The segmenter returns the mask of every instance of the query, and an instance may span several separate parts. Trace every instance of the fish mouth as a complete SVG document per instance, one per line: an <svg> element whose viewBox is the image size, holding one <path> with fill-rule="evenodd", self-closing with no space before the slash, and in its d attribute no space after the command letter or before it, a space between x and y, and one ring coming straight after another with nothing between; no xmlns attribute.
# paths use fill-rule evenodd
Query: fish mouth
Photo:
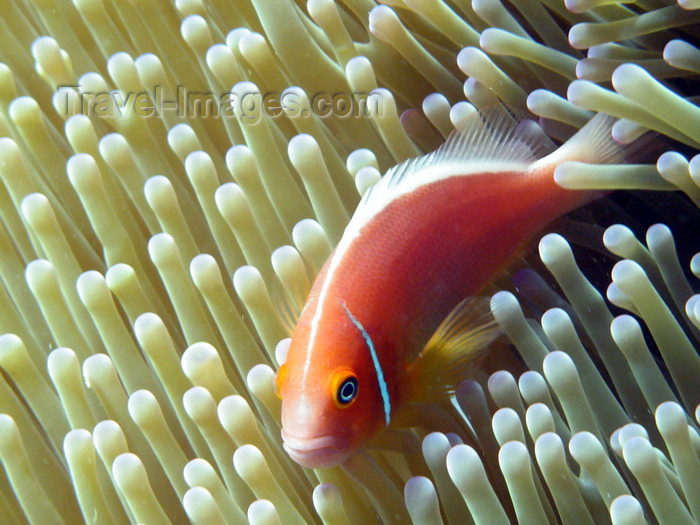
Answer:
<svg viewBox="0 0 700 525"><path fill-rule="evenodd" d="M341 433L314 437L296 436L292 435L283 428L281 433L282 435L284 449L293 460L302 466L308 468L326 468L334 466L340 463L349 457L353 451L349 449L349 435Z"/></svg>

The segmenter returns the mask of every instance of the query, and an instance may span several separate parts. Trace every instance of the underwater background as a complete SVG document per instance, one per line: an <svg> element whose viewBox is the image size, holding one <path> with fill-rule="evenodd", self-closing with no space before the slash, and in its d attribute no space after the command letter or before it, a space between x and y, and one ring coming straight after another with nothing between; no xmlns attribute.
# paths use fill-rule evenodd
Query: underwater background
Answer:
<svg viewBox="0 0 700 525"><path fill-rule="evenodd" d="M609 0L424 0L270 1L21 0L0 3L0 458L0 513L4 523L291 524L443 523L690 524L700 521L700 407L698 206L700 202L699 1L644 0L627 5ZM417 427L394 432L383 448L364 450L342 467L306 471L292 462L282 450L273 380L295 312L363 194L392 165L435 149L471 113L501 101L514 111L530 111L555 141L562 142L599 110L619 118L613 133L621 143L632 143L648 129L654 134L626 165L569 167L566 187L616 192L552 224L492 288L496 318L506 334L485 366L461 383L451 404L423 408Z"/></svg>

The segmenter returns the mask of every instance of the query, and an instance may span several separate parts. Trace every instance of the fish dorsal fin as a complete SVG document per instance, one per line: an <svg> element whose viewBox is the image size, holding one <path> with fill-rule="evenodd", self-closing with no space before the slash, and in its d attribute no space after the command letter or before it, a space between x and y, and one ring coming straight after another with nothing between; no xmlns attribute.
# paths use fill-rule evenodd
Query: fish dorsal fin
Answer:
<svg viewBox="0 0 700 525"><path fill-rule="evenodd" d="M476 112L465 119L456 130L451 133L446 142L435 153L444 161L467 164L479 161L488 161L526 165L554 151L556 147L532 116L523 111L511 111L501 105L493 105L483 110Z"/></svg>
<svg viewBox="0 0 700 525"><path fill-rule="evenodd" d="M555 150L555 146L536 121L531 119L528 114L512 112L501 105L495 105L467 117L456 130L451 133L446 142L435 151L421 157L405 161L392 168L371 188L365 194L352 221L363 221L375 214L395 198L408 193L421 186L454 176L466 176L477 173L494 172L508 170L525 170L530 164Z"/></svg>
<svg viewBox="0 0 700 525"><path fill-rule="evenodd" d="M407 378L410 402L429 403L443 400L453 393L457 385L468 377L469 369L475 366L475 361L499 335L500 329L490 309L490 299L486 297L470 297L458 304L439 326L422 351L414 361L407 366Z"/></svg>

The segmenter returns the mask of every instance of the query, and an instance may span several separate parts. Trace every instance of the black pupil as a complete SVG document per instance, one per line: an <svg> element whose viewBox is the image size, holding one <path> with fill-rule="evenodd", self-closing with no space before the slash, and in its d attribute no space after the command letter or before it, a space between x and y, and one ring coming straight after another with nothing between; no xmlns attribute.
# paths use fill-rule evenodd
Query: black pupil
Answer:
<svg viewBox="0 0 700 525"><path fill-rule="evenodd" d="M338 391L337 399L339 403L343 404L347 404L355 397L357 390L357 379L353 377L350 377L343 382Z"/></svg>

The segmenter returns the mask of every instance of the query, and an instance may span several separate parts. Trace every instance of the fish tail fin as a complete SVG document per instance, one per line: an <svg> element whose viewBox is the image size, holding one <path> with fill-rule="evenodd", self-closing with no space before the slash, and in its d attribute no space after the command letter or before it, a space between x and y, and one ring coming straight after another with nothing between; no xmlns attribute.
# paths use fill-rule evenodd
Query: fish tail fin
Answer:
<svg viewBox="0 0 700 525"><path fill-rule="evenodd" d="M593 187L571 185L559 176L566 170L559 168L563 165L571 166L577 163L597 165L624 163L628 148L614 140L612 130L617 118L603 113L598 113L588 121L585 125L554 152L532 164L530 170L534 173L539 173L548 178L553 176L556 184L563 190L558 197L561 214L565 213L606 195L611 190L593 189ZM570 192L566 190L580 190Z"/></svg>
<svg viewBox="0 0 700 525"><path fill-rule="evenodd" d="M442 401L454 392L457 385L466 378L478 359L501 332L490 308L490 297L469 297L458 304L442 322L416 359L407 366L407 380L410 402L428 403Z"/></svg>
<svg viewBox="0 0 700 525"><path fill-rule="evenodd" d="M591 164L612 164L624 162L625 158L625 146L615 141L612 134L612 129L617 119L604 113L598 113L555 151L533 164L532 169L548 168L552 169L564 162L573 161Z"/></svg>
<svg viewBox="0 0 700 525"><path fill-rule="evenodd" d="M554 153L562 155L562 161L576 161L594 164L612 164L624 162L625 157L625 147L614 140L612 133L612 129L617 119L604 113L597 113L577 132Z"/></svg>

